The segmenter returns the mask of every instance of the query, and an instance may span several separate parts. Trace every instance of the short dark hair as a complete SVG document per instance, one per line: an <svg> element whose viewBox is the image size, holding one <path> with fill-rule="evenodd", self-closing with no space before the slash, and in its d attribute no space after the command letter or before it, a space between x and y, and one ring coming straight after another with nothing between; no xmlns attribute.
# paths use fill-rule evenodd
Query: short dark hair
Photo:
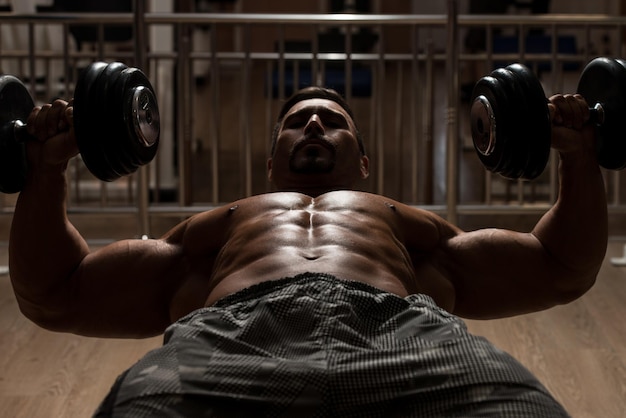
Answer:
<svg viewBox="0 0 626 418"><path fill-rule="evenodd" d="M319 98L333 101L340 105L348 114L354 123L356 130L356 137L361 154L366 156L363 139L356 124L356 122L352 110L344 98L335 90L327 88L315 86L309 86L311 87L306 87L294 93L283 105L280 111L272 134L271 155L273 155L278 135L282 121L287 112L297 103L305 100Z"/></svg>

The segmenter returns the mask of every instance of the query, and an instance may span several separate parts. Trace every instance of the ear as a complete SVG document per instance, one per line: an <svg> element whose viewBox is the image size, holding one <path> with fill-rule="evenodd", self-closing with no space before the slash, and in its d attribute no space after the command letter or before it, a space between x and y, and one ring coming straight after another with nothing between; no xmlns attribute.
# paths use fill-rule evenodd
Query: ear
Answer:
<svg viewBox="0 0 626 418"><path fill-rule="evenodd" d="M269 181L272 181L272 158L268 158L267 161L267 177Z"/></svg>
<svg viewBox="0 0 626 418"><path fill-rule="evenodd" d="M360 165L361 177L363 179L367 179L369 176L369 158L366 156L361 156L361 167Z"/></svg>

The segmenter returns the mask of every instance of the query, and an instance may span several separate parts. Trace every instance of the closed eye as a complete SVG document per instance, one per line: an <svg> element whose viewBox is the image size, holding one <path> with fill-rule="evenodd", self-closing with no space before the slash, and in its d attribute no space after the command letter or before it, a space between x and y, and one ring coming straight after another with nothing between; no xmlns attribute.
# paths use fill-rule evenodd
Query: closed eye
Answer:
<svg viewBox="0 0 626 418"><path fill-rule="evenodd" d="M350 129L349 124L347 119L342 114L323 107L315 107L311 108L304 108L286 117L283 123L283 129L298 129L304 127L308 121L312 114L316 114L320 117L321 123L326 127L334 129Z"/></svg>
<svg viewBox="0 0 626 418"><path fill-rule="evenodd" d="M343 126L341 123L336 121L330 120L331 121L322 122L325 124L323 125L330 128L337 129L342 128Z"/></svg>
<svg viewBox="0 0 626 418"><path fill-rule="evenodd" d="M301 128L305 126L305 122L306 121L301 118L291 118L286 121L285 120L284 128L287 129L296 129Z"/></svg>
<svg viewBox="0 0 626 418"><path fill-rule="evenodd" d="M340 115L336 113L332 112L327 112L322 118L322 123L327 127L335 129L348 129L349 127L347 120Z"/></svg>

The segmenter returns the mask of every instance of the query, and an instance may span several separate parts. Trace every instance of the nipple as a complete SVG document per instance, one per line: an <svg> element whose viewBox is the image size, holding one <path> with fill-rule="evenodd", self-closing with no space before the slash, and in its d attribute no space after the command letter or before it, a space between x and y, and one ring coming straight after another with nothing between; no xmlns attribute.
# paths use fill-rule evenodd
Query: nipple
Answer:
<svg viewBox="0 0 626 418"><path fill-rule="evenodd" d="M384 202L385 205L391 209L391 210L396 211L396 207L392 204L388 202Z"/></svg>
<svg viewBox="0 0 626 418"><path fill-rule="evenodd" d="M240 205L235 205L231 207L230 207L228 211L228 213L229 215L235 212L235 211L239 206Z"/></svg>

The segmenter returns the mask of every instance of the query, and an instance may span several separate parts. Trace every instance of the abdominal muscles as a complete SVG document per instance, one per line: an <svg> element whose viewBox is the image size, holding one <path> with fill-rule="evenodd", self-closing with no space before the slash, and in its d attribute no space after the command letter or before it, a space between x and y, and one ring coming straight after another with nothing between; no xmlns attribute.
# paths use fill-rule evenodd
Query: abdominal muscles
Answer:
<svg viewBox="0 0 626 418"><path fill-rule="evenodd" d="M331 274L340 279L364 282L381 289L403 296L414 292L410 284L415 282L410 261L402 244L394 236L386 222L372 222L372 216L367 216L361 223L358 218L365 215L350 211L317 211L310 207L305 207L299 210L270 211L247 220L227 242L215 261L208 305L226 295L261 282L294 276L306 272Z"/></svg>

